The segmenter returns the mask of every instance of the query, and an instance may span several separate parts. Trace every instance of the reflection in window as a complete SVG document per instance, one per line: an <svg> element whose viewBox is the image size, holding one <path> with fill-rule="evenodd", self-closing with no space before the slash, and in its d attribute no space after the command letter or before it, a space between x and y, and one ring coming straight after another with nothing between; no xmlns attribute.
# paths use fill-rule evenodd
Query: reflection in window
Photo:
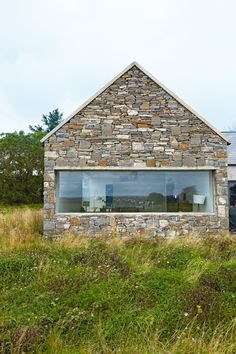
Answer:
<svg viewBox="0 0 236 354"><path fill-rule="evenodd" d="M229 181L229 202L230 206L234 205L236 200L236 181Z"/></svg>
<svg viewBox="0 0 236 354"><path fill-rule="evenodd" d="M213 212L212 174L210 171L78 171L61 171L57 173L57 212L154 212Z"/></svg>

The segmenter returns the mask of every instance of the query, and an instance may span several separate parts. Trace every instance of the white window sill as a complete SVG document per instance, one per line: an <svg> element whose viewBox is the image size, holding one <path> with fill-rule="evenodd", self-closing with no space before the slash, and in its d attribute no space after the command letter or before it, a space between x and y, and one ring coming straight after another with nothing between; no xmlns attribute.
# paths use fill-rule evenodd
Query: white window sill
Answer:
<svg viewBox="0 0 236 354"><path fill-rule="evenodd" d="M82 212L71 212L63 213L55 213L55 216L78 216L82 217L89 216L160 216L180 216L184 215L189 216L217 216L216 212L145 212L147 213L141 212L102 212L96 213L88 212L89 213Z"/></svg>
<svg viewBox="0 0 236 354"><path fill-rule="evenodd" d="M176 166L168 167L163 166L161 167L134 167L112 166L108 166L104 167L100 166L86 166L82 167L78 166L55 166L54 169L56 171L109 171L210 171L219 170L219 167L211 166L200 166L192 167L188 166L174 167Z"/></svg>

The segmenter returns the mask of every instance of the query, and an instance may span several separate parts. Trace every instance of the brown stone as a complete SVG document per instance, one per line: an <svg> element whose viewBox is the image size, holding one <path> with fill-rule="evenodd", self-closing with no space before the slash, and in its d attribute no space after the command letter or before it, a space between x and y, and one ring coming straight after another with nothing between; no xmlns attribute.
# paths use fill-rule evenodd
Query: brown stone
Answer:
<svg viewBox="0 0 236 354"><path fill-rule="evenodd" d="M141 228L137 230L139 231L138 232L140 236L145 236L147 231L145 230L147 229Z"/></svg>
<svg viewBox="0 0 236 354"><path fill-rule="evenodd" d="M192 132L195 131L199 130L199 127L195 125L193 125L190 129Z"/></svg>
<svg viewBox="0 0 236 354"><path fill-rule="evenodd" d="M179 149L182 150L187 150L189 147L189 145L184 143L182 143L179 145Z"/></svg>
<svg viewBox="0 0 236 354"><path fill-rule="evenodd" d="M54 192L53 194L49 194L48 199L48 203L51 203L49 204L54 203Z"/></svg>
<svg viewBox="0 0 236 354"><path fill-rule="evenodd" d="M80 218L76 217L72 217L70 220L71 227L72 226L76 226L80 225Z"/></svg>
<svg viewBox="0 0 236 354"><path fill-rule="evenodd" d="M216 152L215 155L217 158L227 158L227 151L218 151L220 152Z"/></svg>
<svg viewBox="0 0 236 354"><path fill-rule="evenodd" d="M132 119L131 121L133 125L137 126L137 125L142 123L141 119L139 118L135 118L137 119Z"/></svg>
<svg viewBox="0 0 236 354"><path fill-rule="evenodd" d="M107 161L105 160L100 160L99 163L100 166L107 166Z"/></svg>
<svg viewBox="0 0 236 354"><path fill-rule="evenodd" d="M156 165L156 160L154 159L147 159L146 163L147 167L155 167Z"/></svg>
<svg viewBox="0 0 236 354"><path fill-rule="evenodd" d="M53 209L48 209L47 212L47 216L50 221L53 217L54 215L54 213Z"/></svg>
<svg viewBox="0 0 236 354"><path fill-rule="evenodd" d="M139 123L137 124L139 128L149 128L150 126L150 124L143 123Z"/></svg>
<svg viewBox="0 0 236 354"><path fill-rule="evenodd" d="M83 126L82 125L72 124L68 124L68 128L72 130L78 130L83 128Z"/></svg>
<svg viewBox="0 0 236 354"><path fill-rule="evenodd" d="M168 161L161 161L160 164L162 166L171 166L172 164L172 162Z"/></svg>
<svg viewBox="0 0 236 354"><path fill-rule="evenodd" d="M140 107L141 109L146 110L150 108L149 102L143 102Z"/></svg>
<svg viewBox="0 0 236 354"><path fill-rule="evenodd" d="M64 142L63 140L62 146L69 147L70 146L74 146L74 141L69 140L65 140Z"/></svg>

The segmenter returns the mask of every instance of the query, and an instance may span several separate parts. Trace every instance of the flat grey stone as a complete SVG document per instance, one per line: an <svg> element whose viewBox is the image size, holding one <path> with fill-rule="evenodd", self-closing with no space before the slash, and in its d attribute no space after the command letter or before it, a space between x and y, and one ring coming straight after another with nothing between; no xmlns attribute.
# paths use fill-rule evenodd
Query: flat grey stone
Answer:
<svg viewBox="0 0 236 354"><path fill-rule="evenodd" d="M104 124L102 126L102 136L111 136L112 134L112 124L108 123Z"/></svg>
<svg viewBox="0 0 236 354"><path fill-rule="evenodd" d="M161 123L160 117L156 116L154 117L152 117L151 122L152 125L160 125Z"/></svg>
<svg viewBox="0 0 236 354"><path fill-rule="evenodd" d="M87 140L81 140L80 143L80 148L83 149L89 149L91 145L91 142Z"/></svg>

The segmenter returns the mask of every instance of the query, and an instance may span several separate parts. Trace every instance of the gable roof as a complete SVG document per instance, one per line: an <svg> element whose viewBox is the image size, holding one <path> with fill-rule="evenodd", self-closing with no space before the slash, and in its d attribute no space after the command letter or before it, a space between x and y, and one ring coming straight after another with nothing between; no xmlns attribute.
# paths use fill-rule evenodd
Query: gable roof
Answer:
<svg viewBox="0 0 236 354"><path fill-rule="evenodd" d="M230 146L228 148L228 165L236 165L236 131L223 131L222 133L228 138L230 142Z"/></svg>
<svg viewBox="0 0 236 354"><path fill-rule="evenodd" d="M84 108L89 104L118 79L124 74L128 71L134 66L135 66L139 69L158 85L171 96L189 111L193 114L203 122L212 130L219 136L229 144L230 144L230 140L226 137L219 131L209 123L201 116L197 113L189 106L171 91L160 82L138 63L134 61L115 77L103 87L94 95L86 101L76 110L65 119L47 134L41 139L42 144L44 142L58 130L65 124L74 116L77 114Z"/></svg>

